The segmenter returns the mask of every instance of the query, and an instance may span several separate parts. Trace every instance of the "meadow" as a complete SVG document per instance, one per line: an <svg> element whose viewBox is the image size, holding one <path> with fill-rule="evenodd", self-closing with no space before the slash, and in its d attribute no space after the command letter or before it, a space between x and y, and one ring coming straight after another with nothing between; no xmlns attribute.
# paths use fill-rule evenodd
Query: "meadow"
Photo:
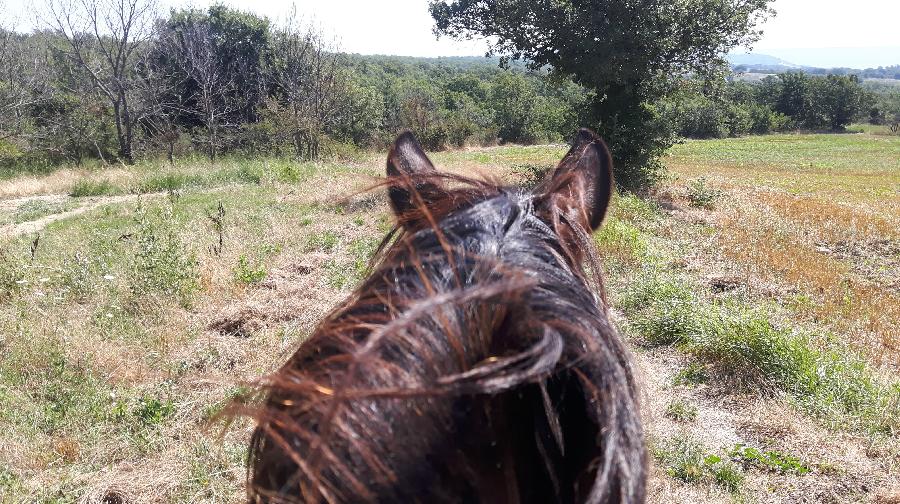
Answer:
<svg viewBox="0 0 900 504"><path fill-rule="evenodd" d="M382 192L368 190L383 172L384 153L365 153L339 162L301 163L280 159L180 160L174 168L160 162L126 167L71 168L43 174L1 174L0 192L0 502L237 502L241 500L249 422L220 416L229 403L245 393L249 382L281 365L322 317L365 276L370 255L393 223ZM854 134L793 134L687 141L672 148L664 160L670 177L648 195L618 195L607 221L594 238L602 257L615 321L633 348L642 384L648 441L652 455L651 502L897 502L900 498L900 195L900 137L868 129ZM561 157L565 145L513 146L447 151L432 156L438 167L527 184Z"/></svg>

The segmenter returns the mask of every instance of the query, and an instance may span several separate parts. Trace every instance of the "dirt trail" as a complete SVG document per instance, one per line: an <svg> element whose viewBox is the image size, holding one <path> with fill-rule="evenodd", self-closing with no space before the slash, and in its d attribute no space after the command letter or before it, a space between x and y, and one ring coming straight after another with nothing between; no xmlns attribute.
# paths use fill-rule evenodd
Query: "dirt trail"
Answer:
<svg viewBox="0 0 900 504"><path fill-rule="evenodd" d="M84 213L104 205L122 203L145 198L156 198L168 194L162 191L156 193L136 194L75 198L67 195L57 194L31 196L0 201L0 213L13 213L23 205L37 201L53 204L64 204L68 202L78 202L80 206L57 213L50 214L28 222L6 224L0 227L0 237L11 238L41 231L51 223Z"/></svg>

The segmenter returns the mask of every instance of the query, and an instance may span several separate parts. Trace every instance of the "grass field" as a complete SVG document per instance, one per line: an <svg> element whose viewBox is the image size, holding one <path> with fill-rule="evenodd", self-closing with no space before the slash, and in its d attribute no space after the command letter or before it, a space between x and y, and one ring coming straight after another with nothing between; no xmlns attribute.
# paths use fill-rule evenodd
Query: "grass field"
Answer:
<svg viewBox="0 0 900 504"><path fill-rule="evenodd" d="M301 164L280 160L224 160L211 167L203 162L85 170L69 169L36 176L5 176L0 187L0 502L240 502L249 424L217 421L217 414L252 379L280 365L328 310L349 293L366 271L367 259L391 223L383 195L363 192L383 170L383 153L341 163ZM665 160L671 178L646 197L621 196L595 240L603 255L616 321L634 348L645 397L644 413L653 457L652 502L896 502L900 497L900 177L900 137L870 131L844 135L784 135L690 142L675 146ZM435 163L448 169L518 181L559 160L565 146L491 148L435 154Z"/></svg>

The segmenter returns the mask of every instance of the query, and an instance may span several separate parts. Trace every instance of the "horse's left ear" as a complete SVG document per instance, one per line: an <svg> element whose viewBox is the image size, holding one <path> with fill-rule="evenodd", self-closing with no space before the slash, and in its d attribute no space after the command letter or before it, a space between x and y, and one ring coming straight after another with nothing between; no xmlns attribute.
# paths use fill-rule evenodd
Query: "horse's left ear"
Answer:
<svg viewBox="0 0 900 504"><path fill-rule="evenodd" d="M571 148L548 179L543 182L536 190L546 202L557 207L569 219L575 219L591 231L596 230L603 221L613 193L614 185L612 160L610 152L606 145L598 135L589 129L582 128L575 137Z"/></svg>
<svg viewBox="0 0 900 504"><path fill-rule="evenodd" d="M419 205L428 203L429 197L439 190L435 183L435 177L428 177L438 173L413 134L407 131L400 134L390 148L388 155L386 172L389 179L388 191L393 210L400 217L415 209Z"/></svg>

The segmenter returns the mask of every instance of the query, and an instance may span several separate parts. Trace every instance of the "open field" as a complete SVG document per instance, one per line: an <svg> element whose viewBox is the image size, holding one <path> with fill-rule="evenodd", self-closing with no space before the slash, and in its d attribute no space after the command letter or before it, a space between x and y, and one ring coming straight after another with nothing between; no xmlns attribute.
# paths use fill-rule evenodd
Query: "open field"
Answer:
<svg viewBox="0 0 900 504"><path fill-rule="evenodd" d="M280 365L317 323L365 274L368 258L392 222L381 193L361 193L383 170L383 153L342 163L301 164L280 160L222 160L213 167L203 162L86 170L72 169L0 181L0 502L240 502L249 424L217 420L217 413L244 390L244 383ZM784 135L690 142L674 147L666 160L672 178L647 197L621 196L595 240L605 261L608 289L618 323L634 348L645 395L645 414L654 467L650 493L652 502L898 502L900 498L900 153L900 137L869 132L849 135ZM519 181L560 158L566 146L488 148L435 154L434 161L444 168Z"/></svg>

